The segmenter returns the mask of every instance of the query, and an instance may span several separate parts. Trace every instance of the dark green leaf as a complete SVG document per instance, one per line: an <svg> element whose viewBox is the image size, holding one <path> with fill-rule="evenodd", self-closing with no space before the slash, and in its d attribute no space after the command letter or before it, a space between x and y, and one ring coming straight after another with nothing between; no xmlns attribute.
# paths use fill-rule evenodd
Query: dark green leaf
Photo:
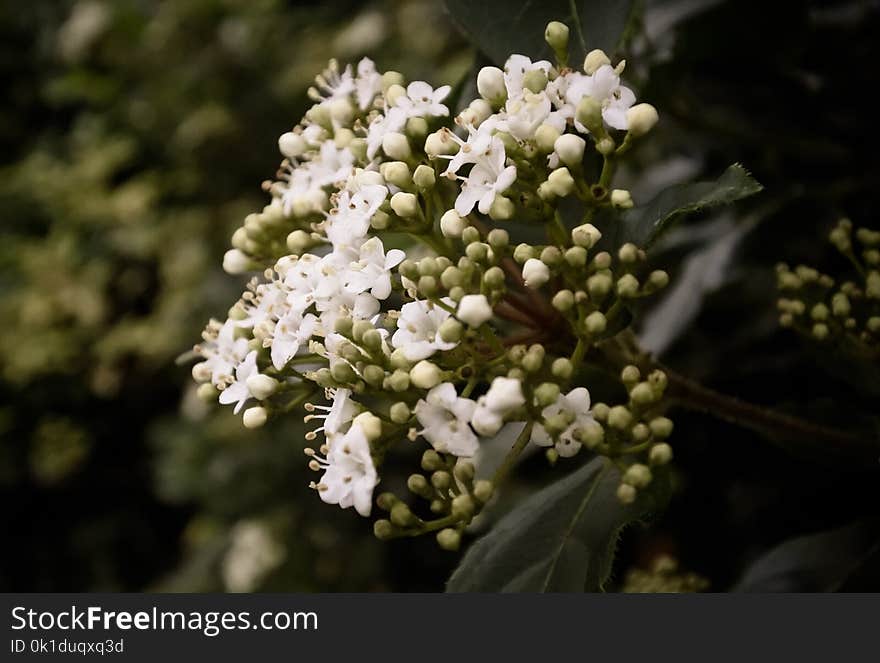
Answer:
<svg viewBox="0 0 880 663"><path fill-rule="evenodd" d="M510 54L519 53L535 58L550 58L551 51L544 41L544 30L548 22L559 19L570 27L569 50L570 62L578 66L590 49L601 48L610 53L616 51L636 3L631 0L548 0L544 1L528 0L518 3L496 0L477 2L470 0L446 0L446 5L451 15L476 46L498 65L502 65Z"/></svg>
<svg viewBox="0 0 880 663"><path fill-rule="evenodd" d="M615 495L620 478L616 469L599 457L565 478L534 494L500 520L487 535L473 544L448 582L447 592L511 592L602 591L610 574L617 541L624 527L661 509L666 500L665 477L657 477L649 490L642 491L634 504L622 505Z"/></svg>
<svg viewBox="0 0 880 663"><path fill-rule="evenodd" d="M613 243L616 248L626 242L632 242L644 248L650 247L658 238L686 215L711 209L732 203L760 192L763 187L739 164L733 164L717 180L713 181L676 185L663 191L646 206L635 208L624 213L616 222L616 228L610 231L615 238Z"/></svg>
<svg viewBox="0 0 880 663"><path fill-rule="evenodd" d="M776 547L753 563L733 590L747 592L825 592L840 590L852 575L864 572L866 561L876 560L880 547L880 521L871 520L856 523L837 529L791 539Z"/></svg>

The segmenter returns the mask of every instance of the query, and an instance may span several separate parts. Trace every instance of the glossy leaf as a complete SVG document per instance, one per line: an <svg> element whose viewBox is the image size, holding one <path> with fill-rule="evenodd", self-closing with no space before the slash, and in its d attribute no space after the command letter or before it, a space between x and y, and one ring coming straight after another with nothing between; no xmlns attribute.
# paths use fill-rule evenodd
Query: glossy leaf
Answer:
<svg viewBox="0 0 880 663"><path fill-rule="evenodd" d="M620 478L617 470L598 457L571 474L534 494L500 520L489 533L472 545L447 584L448 592L573 592L603 590L610 574L616 545L621 531L629 524L643 519L662 508L666 501L665 477L657 477L649 490L642 491L634 504L624 505L615 497Z"/></svg>
<svg viewBox="0 0 880 663"><path fill-rule="evenodd" d="M544 30L548 22L556 20L566 23L570 27L569 58L572 65L579 66L587 52L595 48L601 48L612 54L618 47L636 3L632 1L599 0L572 2L561 0L536 1L528 0L519 3L491 0L476 2L465 0L445 0L451 16L479 49L498 65L502 65L510 54L519 53L538 59L551 59L551 51L544 41Z"/></svg>

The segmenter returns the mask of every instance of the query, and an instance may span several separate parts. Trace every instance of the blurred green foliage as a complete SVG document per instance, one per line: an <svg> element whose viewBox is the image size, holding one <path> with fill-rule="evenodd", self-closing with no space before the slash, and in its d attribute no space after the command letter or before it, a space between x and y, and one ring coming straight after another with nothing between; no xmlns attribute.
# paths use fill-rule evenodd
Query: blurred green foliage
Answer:
<svg viewBox="0 0 880 663"><path fill-rule="evenodd" d="M413 1L344 2L83 0L78 2L0 4L0 66L5 98L0 114L0 316L0 490L3 500L0 528L16 540L0 556L0 589L51 590L120 589L369 589L389 586L388 549L374 543L369 525L349 513L328 515L307 488L301 426L294 422L257 434L245 434L238 419L207 412L193 397L185 369L173 366L175 358L195 343L208 316L221 314L244 285L218 268L230 234L245 214L266 204L259 185L278 165L276 138L298 121L306 105L306 89L331 56L346 61L368 54L382 67L401 70L409 77L458 77L470 66L471 53L460 45L436 3ZM248 546L277 554L242 553Z"/></svg>

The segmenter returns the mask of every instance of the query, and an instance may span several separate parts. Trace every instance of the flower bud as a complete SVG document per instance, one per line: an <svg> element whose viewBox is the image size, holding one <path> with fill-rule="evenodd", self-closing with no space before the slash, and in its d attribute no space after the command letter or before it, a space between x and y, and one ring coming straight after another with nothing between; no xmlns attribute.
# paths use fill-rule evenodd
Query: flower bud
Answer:
<svg viewBox="0 0 880 663"><path fill-rule="evenodd" d="M549 153L554 151L556 142L560 137L560 131L548 123L544 123L537 128L535 135L535 142L539 151L543 153Z"/></svg>
<svg viewBox="0 0 880 663"><path fill-rule="evenodd" d="M374 522L373 529L375 537L380 540L388 540L392 538L394 533L394 528L391 522L386 519L379 519Z"/></svg>
<svg viewBox="0 0 880 663"><path fill-rule="evenodd" d="M420 190L425 191L432 189L435 186L436 180L434 169L424 164L420 164L416 169L412 177L412 181Z"/></svg>
<svg viewBox="0 0 880 663"><path fill-rule="evenodd" d="M445 528L437 532L436 539L441 548L445 550L454 552L459 549L461 540L461 535L455 528Z"/></svg>
<svg viewBox="0 0 880 663"><path fill-rule="evenodd" d="M551 366L551 372L553 376L563 380L566 380L570 378L573 372L573 363L568 359L563 357L555 360L554 361Z"/></svg>
<svg viewBox="0 0 880 663"><path fill-rule="evenodd" d="M479 72L477 78L477 87L479 94L497 108L503 105L507 95L503 71L496 67L488 66L482 68Z"/></svg>
<svg viewBox="0 0 880 663"><path fill-rule="evenodd" d="M673 454L672 449L668 443L661 443L652 446L649 452L649 460L652 465L663 465L667 464L672 460Z"/></svg>
<svg viewBox="0 0 880 663"><path fill-rule="evenodd" d="M397 100L406 96L406 91L402 84L395 83L390 85L385 89L384 94L387 106L390 107L396 105Z"/></svg>
<svg viewBox="0 0 880 663"><path fill-rule="evenodd" d="M535 389L534 396L536 404L540 407L546 407L555 403L560 394L560 388L558 384L546 382L540 385Z"/></svg>
<svg viewBox="0 0 880 663"><path fill-rule="evenodd" d="M409 142L405 135L400 133L391 132L386 134L383 138L382 143L382 149L388 157L395 160L404 161L408 159L411 155L411 151Z"/></svg>
<svg viewBox="0 0 880 663"><path fill-rule="evenodd" d="M468 484L472 481L475 475L475 467L473 463L460 458L456 463L453 469L453 473L456 478L462 482Z"/></svg>
<svg viewBox="0 0 880 663"><path fill-rule="evenodd" d="M545 284L549 279L550 273L548 266L540 260L533 258L529 258L523 267L522 276L525 283L528 287L534 288L538 288Z"/></svg>
<svg viewBox="0 0 880 663"><path fill-rule="evenodd" d="M601 239L602 235L600 231L591 224L587 223L576 227L571 231L571 237L574 244L587 249L591 248Z"/></svg>
<svg viewBox="0 0 880 663"><path fill-rule="evenodd" d="M412 177L411 172L407 164L401 161L386 162L380 165L380 172L385 181L396 186L403 188L409 187L412 182Z"/></svg>
<svg viewBox="0 0 880 663"><path fill-rule="evenodd" d="M243 414L243 425L249 429L254 429L262 426L266 423L268 416L267 410L262 407L252 407L246 409Z"/></svg>
<svg viewBox="0 0 880 663"><path fill-rule="evenodd" d="M396 71L390 70L383 73L381 77L381 89L386 95L388 91L394 85L401 87L405 84L405 79L402 74Z"/></svg>
<svg viewBox="0 0 880 663"><path fill-rule="evenodd" d="M533 69L526 72L523 78L523 88L535 94L542 92L546 88L548 80L545 72L540 69Z"/></svg>
<svg viewBox="0 0 880 663"><path fill-rule="evenodd" d="M632 485L621 483L617 489L617 497L620 502L625 505L632 504L635 500L637 496L637 491Z"/></svg>
<svg viewBox="0 0 880 663"><path fill-rule="evenodd" d="M407 504L399 500L392 508L390 514L391 523L399 527L407 527L416 523L417 519L411 511Z"/></svg>
<svg viewBox="0 0 880 663"><path fill-rule="evenodd" d="M649 427L652 433L656 438L665 439L669 437L673 430L673 422L666 417L656 417L649 422Z"/></svg>
<svg viewBox="0 0 880 663"><path fill-rule="evenodd" d="M558 54L567 52L569 35L569 30L568 26L561 22L557 21L552 21L547 24L544 35L545 40L550 47Z"/></svg>
<svg viewBox="0 0 880 663"><path fill-rule="evenodd" d="M630 466L625 472L622 478L622 481L637 488L645 488L650 484L652 477L650 469L645 465L637 463Z"/></svg>
<svg viewBox="0 0 880 663"><path fill-rule="evenodd" d="M617 294L623 298L635 298L638 294L639 284L637 279L632 274L626 274L619 279L617 283Z"/></svg>
<svg viewBox="0 0 880 663"><path fill-rule="evenodd" d="M468 222L458 214L457 210L451 209L446 212L441 216L440 223L440 227L442 234L446 237L452 237L454 238L461 237L463 230L468 226Z"/></svg>
<svg viewBox="0 0 880 663"><path fill-rule="evenodd" d="M422 389L430 389L441 382L441 372L437 365L427 360L421 360L410 370L410 379L413 386Z"/></svg>
<svg viewBox="0 0 880 663"><path fill-rule="evenodd" d="M263 400L274 394L280 383L270 376L259 374L247 378L246 385L251 394L258 400Z"/></svg>
<svg viewBox="0 0 880 663"><path fill-rule="evenodd" d="M576 119L594 135L600 135L605 132L602 117L602 110L600 102L592 97L586 96L581 99L578 105L576 112Z"/></svg>
<svg viewBox="0 0 880 663"><path fill-rule="evenodd" d="M451 511L452 515L456 516L462 520L467 520L473 517L475 509L475 505L470 495L463 494L457 496L452 500Z"/></svg>
<svg viewBox="0 0 880 663"><path fill-rule="evenodd" d="M571 267L582 267L586 265L588 254L586 248L579 246L575 246L567 248L564 254L564 259Z"/></svg>
<svg viewBox="0 0 880 663"><path fill-rule="evenodd" d="M568 169L563 167L555 170L550 173L547 180L548 187L552 194L559 197L564 197L568 195L574 190L575 182Z"/></svg>
<svg viewBox="0 0 880 663"><path fill-rule="evenodd" d="M514 260L518 263L523 264L529 259L534 257L536 252L534 248L530 245L525 243L520 243L515 249L513 254Z"/></svg>
<svg viewBox="0 0 880 663"><path fill-rule="evenodd" d="M589 449L596 449L604 440L604 428L598 423L594 421L586 424L580 429L579 438L582 443Z"/></svg>
<svg viewBox="0 0 880 663"><path fill-rule="evenodd" d="M589 334L594 335L600 334L605 331L607 324L607 320L604 314L599 311L595 311L588 315L584 322L585 329Z"/></svg>
<svg viewBox="0 0 880 663"><path fill-rule="evenodd" d="M494 487L491 481L485 480L479 480L475 482L473 492L474 498L481 503L486 504L491 498L494 491Z"/></svg>
<svg viewBox="0 0 880 663"><path fill-rule="evenodd" d="M286 132L279 137L278 143L279 149L282 155L289 158L296 158L304 154L308 149L308 144L302 136L293 132Z"/></svg>
<svg viewBox="0 0 880 663"><path fill-rule="evenodd" d="M634 137L639 137L649 132L655 125L659 118L657 111L651 104L644 103L640 103L628 109L626 115L629 133Z"/></svg>
<svg viewBox="0 0 880 663"><path fill-rule="evenodd" d="M426 137L428 129L428 123L423 117L412 117L407 120L405 127L406 135L416 143L420 143Z"/></svg>
<svg viewBox="0 0 880 663"><path fill-rule="evenodd" d="M628 409L624 406L619 405L611 408L608 412L608 425L619 430L628 430L632 424L632 415Z"/></svg>
<svg viewBox="0 0 880 663"><path fill-rule="evenodd" d="M352 424L360 427L368 441L373 441L379 439L382 434L382 425L381 420L375 415L370 412L362 412L353 419Z"/></svg>
<svg viewBox="0 0 880 663"><path fill-rule="evenodd" d="M620 189L613 189L610 195L610 199L613 206L619 209L627 209L632 208L634 204L630 193L628 190Z"/></svg>
<svg viewBox="0 0 880 663"><path fill-rule="evenodd" d="M219 395L219 392L215 386L209 382L205 382L199 385L196 392L199 399L207 403L212 403L216 401Z"/></svg>
<svg viewBox="0 0 880 663"><path fill-rule="evenodd" d="M394 194L390 201L391 208L397 215L403 218L411 218L417 216L419 211L418 198L413 194L400 191Z"/></svg>
<svg viewBox="0 0 880 663"><path fill-rule="evenodd" d="M611 61L605 52L600 49L594 49L587 54L584 61L583 66L584 71L589 75L594 74L601 66L610 65Z"/></svg>
<svg viewBox="0 0 880 663"><path fill-rule="evenodd" d="M651 287L658 290L666 287L669 282L669 276L667 272L662 270L655 270L650 273L648 282Z"/></svg>
<svg viewBox="0 0 880 663"><path fill-rule="evenodd" d="M553 298L551 302L554 308L563 313L569 311L574 305L574 295L571 291L566 289L558 292Z"/></svg>
<svg viewBox="0 0 880 663"><path fill-rule="evenodd" d="M444 128L427 136L424 146L424 149L427 156L432 159L439 155L451 155L456 153L459 149L458 143L453 140L449 131Z"/></svg>
<svg viewBox="0 0 880 663"><path fill-rule="evenodd" d="M564 164L573 168L580 167L583 159L586 143L581 137L574 134L563 134L554 142L554 150Z"/></svg>
<svg viewBox="0 0 880 663"><path fill-rule="evenodd" d="M226 273L233 275L237 275L242 274L255 268L256 266L248 255L237 249L231 249L224 254L223 261L223 268Z"/></svg>
<svg viewBox="0 0 880 663"><path fill-rule="evenodd" d="M492 308L485 295L479 294L466 295L460 300L456 315L461 321L473 327L478 327L492 318L493 313Z"/></svg>
<svg viewBox="0 0 880 663"><path fill-rule="evenodd" d="M513 201L503 195L497 194L494 199L489 211L490 218L496 221L505 221L510 219L514 216L515 208Z"/></svg>
<svg viewBox="0 0 880 663"><path fill-rule="evenodd" d="M389 413L390 420L395 423L402 424L406 422L410 419L411 413L409 406L403 402L396 402L391 407Z"/></svg>

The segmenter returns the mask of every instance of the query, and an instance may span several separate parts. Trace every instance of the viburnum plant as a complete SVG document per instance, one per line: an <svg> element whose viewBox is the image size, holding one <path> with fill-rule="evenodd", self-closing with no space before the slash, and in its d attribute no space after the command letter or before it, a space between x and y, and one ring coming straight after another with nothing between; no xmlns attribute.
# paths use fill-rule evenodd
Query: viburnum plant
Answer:
<svg viewBox="0 0 880 663"><path fill-rule="evenodd" d="M626 67L597 48L569 67L568 27L552 21L544 32L556 62L510 54L503 68L484 66L475 79L479 96L465 105L453 89L378 71L368 58L345 68L332 61L309 92L314 102L299 125L278 139L283 160L276 180L264 185L272 200L235 232L223 266L231 274L257 273L224 321L211 320L195 350L202 360L192 368L202 397L232 406L247 428L261 427L268 419L305 410L308 464L318 474L312 485L321 500L369 516L378 508L384 514L373 526L381 539L434 533L442 548L458 549L464 531L491 501L528 447L541 448L551 463L587 453L592 459L516 508L474 547L450 583L452 589L551 589L565 587L566 547L579 540L584 586L601 587L608 576L615 538L624 526L662 508L668 492L673 422L666 416L673 387L677 398L757 429L825 431L785 416L757 412L667 371L639 348L631 328L635 305L666 287L667 272L650 268L646 250L681 214L735 201L761 189L740 166L733 166L716 182L675 189L637 208L629 191L613 186L617 167L658 122L658 112L621 81ZM414 443L425 450L406 484L411 496L380 491L385 458ZM591 402L589 374L613 375L620 386L617 402ZM553 553L517 545L525 537L538 541L564 517L564 540ZM503 460L491 466L481 451L493 438L516 438Z"/></svg>

